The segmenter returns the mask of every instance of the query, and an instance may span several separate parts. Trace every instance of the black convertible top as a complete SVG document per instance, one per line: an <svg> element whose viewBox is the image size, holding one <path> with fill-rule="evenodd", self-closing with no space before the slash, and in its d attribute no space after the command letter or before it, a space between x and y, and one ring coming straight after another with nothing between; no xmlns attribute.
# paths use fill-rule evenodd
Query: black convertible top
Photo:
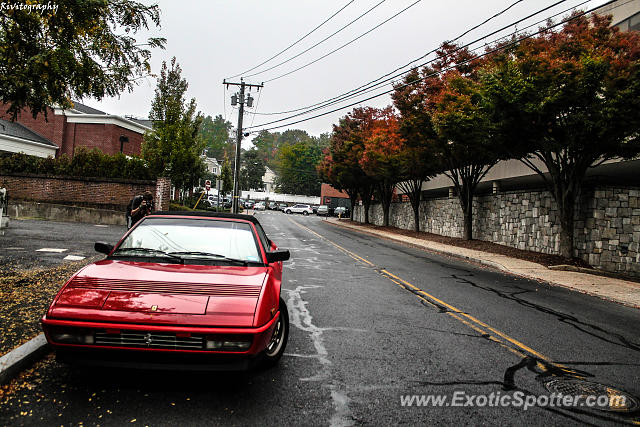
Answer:
<svg viewBox="0 0 640 427"><path fill-rule="evenodd" d="M192 211L156 211L146 217L149 217L166 215L177 216L200 217L223 218L247 220L255 224L260 224L257 218L253 215L237 214L222 212L193 211Z"/></svg>

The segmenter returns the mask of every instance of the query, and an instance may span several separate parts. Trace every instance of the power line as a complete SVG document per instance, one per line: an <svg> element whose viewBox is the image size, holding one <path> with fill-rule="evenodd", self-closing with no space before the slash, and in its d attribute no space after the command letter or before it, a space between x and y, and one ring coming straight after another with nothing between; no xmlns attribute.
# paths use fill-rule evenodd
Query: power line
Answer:
<svg viewBox="0 0 640 427"><path fill-rule="evenodd" d="M416 0L415 2L400 11L389 18L357 37L335 49L320 57L308 63L293 70L288 72L265 81L266 82L270 82L282 78L307 67L315 63L340 50L375 30L406 11L423 0Z"/></svg>
<svg viewBox="0 0 640 427"><path fill-rule="evenodd" d="M309 51L314 48L331 38L362 18L386 1L387 0L381 0L381 1L350 22L331 34L312 46L294 56L289 58L286 60L268 68L264 70L245 76L246 78L251 77L271 70L285 64Z"/></svg>
<svg viewBox="0 0 640 427"><path fill-rule="evenodd" d="M404 66L400 67L389 73L346 93L317 104L318 106L314 108L310 108L305 111L283 118L255 126L256 127L277 123L284 121L322 109L362 94L367 93L407 73L411 70L401 72L381 81L378 81L388 76L396 71L404 68L408 65L413 64L415 60ZM457 48L455 51L460 50L501 32L506 29L548 10L566 1L567 0L560 0L560 1L505 26L479 38ZM527 29L544 22L549 19L565 13L589 2L591 0L584 0L583 2L549 17L525 27ZM413 67L412 69L423 67L437 60L437 57L426 62ZM517 34L517 31L492 41L492 43L496 41L512 35ZM438 50L436 48L416 60L421 59Z"/></svg>
<svg viewBox="0 0 640 427"><path fill-rule="evenodd" d="M250 127L252 127L254 122L259 103L260 102L261 94L264 90L264 87L263 89L258 91L258 97L256 101L256 104L254 109Z"/></svg>
<svg viewBox="0 0 640 427"><path fill-rule="evenodd" d="M265 64L274 59L294 46L303 40L314 32L328 22L337 15L356 0L351 0L345 5L319 25L287 47L273 56L261 63L243 72L227 78L225 79L231 79L252 71L257 68Z"/></svg>
<svg viewBox="0 0 640 427"><path fill-rule="evenodd" d="M517 40L500 47L496 48L457 64L419 78L415 80L404 84L398 87L405 87L418 82L425 78L440 74L453 68L483 57L490 54L514 45L522 41L540 34L545 31L558 26L563 25L609 4L613 3L618 0L610 0L608 2L555 24L546 27L534 33L525 36ZM330 111L323 113L304 119L299 120L289 123L268 128L264 128L250 133L256 133L262 131L267 131L293 125L320 117L348 108L393 92L397 87L383 92Z"/></svg>
<svg viewBox="0 0 640 427"><path fill-rule="evenodd" d="M365 87L406 67L424 58L430 54L436 52L437 48L436 48L402 66L397 68L390 72L378 78L356 88L335 97L308 106L286 111L276 112L255 113L258 115L277 115L286 114L308 109L328 102L341 97ZM518 0L506 8L495 14L481 23L465 31L465 32L450 41L454 42L461 38L465 35L474 30L487 23L493 19L503 14L509 10L514 6L525 0ZM565 1L567 0L563 0L552 6L552 7ZM512 23L508 26L514 25ZM504 29L509 27L503 27ZM491 36L489 35L484 37Z"/></svg>

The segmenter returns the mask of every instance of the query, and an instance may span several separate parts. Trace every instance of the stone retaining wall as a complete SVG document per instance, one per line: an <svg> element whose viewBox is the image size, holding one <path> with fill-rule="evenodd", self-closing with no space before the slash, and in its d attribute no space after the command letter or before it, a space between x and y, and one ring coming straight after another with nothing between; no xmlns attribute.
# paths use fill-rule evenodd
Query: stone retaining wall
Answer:
<svg viewBox="0 0 640 427"><path fill-rule="evenodd" d="M640 278L640 188L620 187L598 187L584 190L581 202L578 207L574 226L575 254L596 268L611 272L621 273ZM517 191L478 196L474 201L474 238L522 249L558 255L559 245L559 231L557 209L555 202L548 191ZM457 198L433 198L421 202L420 213L421 231L453 237L462 237L462 212ZM413 211L409 202L391 204L390 226L406 229L414 229ZM382 225L382 206L374 203L370 210L370 220L373 224ZM354 219L360 222L364 220L363 206L355 206Z"/></svg>

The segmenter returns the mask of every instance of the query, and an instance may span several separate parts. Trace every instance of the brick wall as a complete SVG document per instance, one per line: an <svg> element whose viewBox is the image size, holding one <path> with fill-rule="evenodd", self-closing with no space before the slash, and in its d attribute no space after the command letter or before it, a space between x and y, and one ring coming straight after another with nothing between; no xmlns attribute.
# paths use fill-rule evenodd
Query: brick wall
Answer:
<svg viewBox="0 0 640 427"><path fill-rule="evenodd" d="M574 223L574 255L583 259L595 268L640 277L640 188L597 187L584 189ZM513 191L481 196L474 198L473 238L526 250L552 254L559 254L559 222L556 204L551 194L546 191ZM421 202L420 213L420 230L452 237L462 237L463 218L458 198L430 198ZM413 213L410 203L392 203L390 215L390 226L414 230ZM370 221L380 226L383 221L382 206L377 204L370 207ZM362 222L364 218L363 206L357 206L354 210L354 220Z"/></svg>
<svg viewBox="0 0 640 427"><path fill-rule="evenodd" d="M38 134L46 138L60 147L63 142L65 127L67 125L65 116L56 115L52 109L47 108L47 116L46 121L44 114L40 114L34 119L29 111L24 111L20 112L15 121L23 125ZM0 108L0 118L11 121L11 117L4 112L8 109L8 104L3 104Z"/></svg>
<svg viewBox="0 0 640 427"><path fill-rule="evenodd" d="M124 210L131 198L144 192L149 191L156 196L156 210L169 210L169 198L170 180L166 178L161 178L156 181L137 181L111 180L91 178L57 177L18 175L0 175L0 187L6 188L10 200L22 200L120 210Z"/></svg>

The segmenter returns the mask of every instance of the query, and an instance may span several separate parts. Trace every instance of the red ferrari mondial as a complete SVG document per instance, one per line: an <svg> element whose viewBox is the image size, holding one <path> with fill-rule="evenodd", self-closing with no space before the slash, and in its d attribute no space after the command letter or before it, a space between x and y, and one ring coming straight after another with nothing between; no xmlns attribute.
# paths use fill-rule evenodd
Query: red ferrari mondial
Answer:
<svg viewBox="0 0 640 427"><path fill-rule="evenodd" d="M107 254L105 259L86 266L72 276L58 293L42 320L42 325L48 341L56 350L58 360L62 362L150 368L178 366L189 369L246 369L257 364L274 365L281 358L287 342L289 327L287 308L281 296L282 262L290 258L289 251L279 249L269 240L256 217L245 215L168 212L161 212L146 217L127 233L115 247L99 242L95 244L96 251Z"/></svg>

